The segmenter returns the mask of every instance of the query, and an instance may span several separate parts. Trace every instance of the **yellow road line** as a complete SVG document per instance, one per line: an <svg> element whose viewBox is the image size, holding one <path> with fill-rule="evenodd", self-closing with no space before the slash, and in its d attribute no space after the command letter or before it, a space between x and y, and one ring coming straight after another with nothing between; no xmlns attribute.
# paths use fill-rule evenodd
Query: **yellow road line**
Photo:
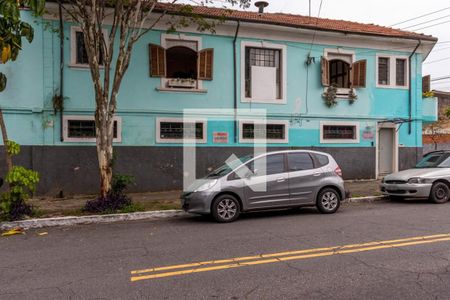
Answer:
<svg viewBox="0 0 450 300"><path fill-rule="evenodd" d="M341 246L328 247L293 251L289 251L276 253L256 255L256 256L239 257L227 259L207 261L184 264L175 265L162 267L151 268L131 271L131 274L138 274L179 269L195 267L201 267L207 265L223 264L230 263L234 263L243 261L267 258L301 254L316 252L329 251L334 251L339 249L343 249L370 246L403 242L428 239L445 237L449 237L450 234L440 234L436 235L424 236L390 240L370 242L358 244L353 244Z"/></svg>
<svg viewBox="0 0 450 300"><path fill-rule="evenodd" d="M155 274L136 276L132 276L130 280L133 282L143 280L153 279L174 276L197 273L217 270L221 270L255 265L272 263L293 260L299 260L311 258L321 257L344 254L378 250L381 249L403 247L407 246L450 241L450 237L444 237L446 238L423 239L414 238L415 241L410 241L394 244L381 244L374 246L343 250L329 251L325 252L291 256L277 257L269 259L263 259L257 260L224 265L220 265L208 267L161 273ZM449 236L448 234L443 236ZM401 240L407 240L406 238Z"/></svg>
<svg viewBox="0 0 450 300"><path fill-rule="evenodd" d="M335 249L331 251L298 255L284 256L280 257L270 253L275 258L267 259L261 259L250 261L246 261L229 264L183 270L169 272L154 274L136 276L132 276L130 280L133 282L136 281L175 276L204 272L229 269L234 268L264 264L286 261L293 260L297 260L335 255L371 251L390 248L404 247L408 246L442 242L446 241L450 241L450 234L443 234L441 235L437 235L425 237L418 237L388 241L359 244L365 246L376 243L375 246L364 247L357 247L357 245L349 245L341 247L319 248L318 249ZM301 250L304 251L312 251L317 249L310 249L308 250ZM392 241L396 241L399 243L392 244ZM299 251L291 251L290 254L295 252L299 253ZM257 256L258 258L262 258L262 256ZM221 260L225 262L229 260ZM177 265L181 267L185 265ZM288 252L282 252L283 254Z"/></svg>

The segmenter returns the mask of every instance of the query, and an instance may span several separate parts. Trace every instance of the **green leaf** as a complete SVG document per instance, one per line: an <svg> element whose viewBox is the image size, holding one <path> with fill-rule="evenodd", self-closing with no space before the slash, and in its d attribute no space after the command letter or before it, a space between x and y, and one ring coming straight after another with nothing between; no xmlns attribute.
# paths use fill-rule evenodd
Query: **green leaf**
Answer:
<svg viewBox="0 0 450 300"><path fill-rule="evenodd" d="M6 87L7 83L7 79L6 75L0 72L0 92L4 91Z"/></svg>

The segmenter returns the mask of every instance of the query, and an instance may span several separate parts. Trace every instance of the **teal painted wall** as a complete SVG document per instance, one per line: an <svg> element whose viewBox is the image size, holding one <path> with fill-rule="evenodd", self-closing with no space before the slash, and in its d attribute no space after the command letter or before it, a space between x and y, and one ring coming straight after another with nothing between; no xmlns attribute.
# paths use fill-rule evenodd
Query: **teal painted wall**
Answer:
<svg viewBox="0 0 450 300"><path fill-rule="evenodd" d="M370 49L341 47L355 52L356 60L367 59L367 88L357 89L358 98L352 106L347 100L338 100L338 105L328 109L322 98L323 88L320 83L320 60L325 48L337 48L337 45L314 45L311 52L317 62L309 66L309 84L307 89L305 60L309 51L308 44L280 41L274 38L269 42L287 45L287 104L283 105L248 103L238 102L238 108L266 109L270 119L290 120L290 142L281 146L317 146L331 147L374 146L373 140L363 140L362 133L367 126L375 128L379 120L397 118L408 118L409 91L405 89L377 88L375 77L376 53L410 55L406 52L384 51ZM182 109L208 109L233 108L233 37L202 34L202 48L215 48L214 80L202 82L208 93L187 93L159 92L155 88L160 86L160 79L149 77L148 43L160 44L161 31L152 31L136 44L129 69L124 79L120 93L117 115L122 118L122 145L175 145L171 144L157 144L155 136L155 117L181 117ZM59 115L53 115L52 97L59 88L59 36L50 30L44 30L42 22L34 23L35 39L32 44L25 43L23 51L16 62L0 65L0 69L8 75L8 86L5 92L0 94L0 105L5 109L5 118L11 138L24 145L75 145L69 142L60 142L60 128ZM66 24L64 33L66 38L64 45L65 65L64 73L65 109L65 115L93 115L94 103L93 88L89 70L70 67L70 24ZM417 53L412 59L413 121L411 127L413 132L408 134L408 124L403 124L399 130L399 144L408 147L421 146L422 118L421 73L421 56ZM343 120L360 122L361 140L360 144L319 144L319 120ZM234 146L233 125L230 120L215 122L208 121L208 143L203 145L213 145L213 131L226 131L230 133L230 146ZM237 38L237 61L240 67L240 43L252 39ZM26 11L23 16L33 22ZM238 73L238 89L240 92L240 78ZM78 143L85 146L91 143Z"/></svg>

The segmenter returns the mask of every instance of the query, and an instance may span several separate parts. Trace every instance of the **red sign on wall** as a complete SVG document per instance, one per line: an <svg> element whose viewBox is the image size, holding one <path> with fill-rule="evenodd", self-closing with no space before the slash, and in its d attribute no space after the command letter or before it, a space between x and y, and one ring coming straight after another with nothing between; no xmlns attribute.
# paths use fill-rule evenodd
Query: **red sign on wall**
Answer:
<svg viewBox="0 0 450 300"><path fill-rule="evenodd" d="M213 135L213 142L216 143L223 144L227 144L228 142L228 133L226 132L214 132Z"/></svg>

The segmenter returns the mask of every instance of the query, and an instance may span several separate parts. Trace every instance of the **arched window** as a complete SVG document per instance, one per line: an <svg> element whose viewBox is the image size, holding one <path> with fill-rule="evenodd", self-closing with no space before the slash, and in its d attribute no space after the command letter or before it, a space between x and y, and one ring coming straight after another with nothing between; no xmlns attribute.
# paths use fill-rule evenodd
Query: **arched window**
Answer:
<svg viewBox="0 0 450 300"><path fill-rule="evenodd" d="M330 76L329 80L330 84L334 84L337 88L350 88L350 64L342 60L339 59L329 60L329 76Z"/></svg>
<svg viewBox="0 0 450 300"><path fill-rule="evenodd" d="M166 60L167 74L167 78L193 79L197 79L197 52L187 47L181 46L174 46L166 50Z"/></svg>

